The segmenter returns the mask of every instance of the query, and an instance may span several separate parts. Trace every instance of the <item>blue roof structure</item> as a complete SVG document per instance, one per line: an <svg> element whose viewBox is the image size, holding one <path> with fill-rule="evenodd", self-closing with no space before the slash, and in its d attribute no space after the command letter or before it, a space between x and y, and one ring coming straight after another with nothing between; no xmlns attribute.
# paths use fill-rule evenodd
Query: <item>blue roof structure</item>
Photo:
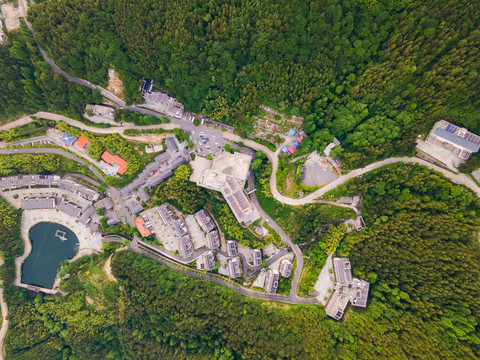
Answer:
<svg viewBox="0 0 480 360"><path fill-rule="evenodd" d="M298 143L300 142L295 141L294 144L294 146L298 148L300 144Z"/></svg>
<svg viewBox="0 0 480 360"><path fill-rule="evenodd" d="M72 145L76 139L76 137L67 133L68 132L64 132L64 133L60 139L63 142L67 145Z"/></svg>
<svg viewBox="0 0 480 360"><path fill-rule="evenodd" d="M296 132L296 130L297 129L293 128L289 130L288 135L290 136L294 136Z"/></svg>
<svg viewBox="0 0 480 360"><path fill-rule="evenodd" d="M285 146L284 148L283 146L282 152L286 153L288 150L289 149Z"/></svg>
<svg viewBox="0 0 480 360"><path fill-rule="evenodd" d="M435 135L445 140L465 149L471 152L478 152L480 148L480 145L478 145L464 138L454 134L446 130L441 128L437 128L435 132Z"/></svg>

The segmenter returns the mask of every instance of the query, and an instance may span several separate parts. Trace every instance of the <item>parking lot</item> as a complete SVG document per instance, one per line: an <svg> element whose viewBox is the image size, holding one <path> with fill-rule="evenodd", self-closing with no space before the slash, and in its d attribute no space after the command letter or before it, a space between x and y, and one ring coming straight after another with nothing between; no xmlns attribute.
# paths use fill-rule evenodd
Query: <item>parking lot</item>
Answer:
<svg viewBox="0 0 480 360"><path fill-rule="evenodd" d="M201 156L215 155L223 150L225 143L224 138L218 135L218 131L209 131L210 129L203 127L198 129L190 131L190 138L193 142L195 146L195 153Z"/></svg>

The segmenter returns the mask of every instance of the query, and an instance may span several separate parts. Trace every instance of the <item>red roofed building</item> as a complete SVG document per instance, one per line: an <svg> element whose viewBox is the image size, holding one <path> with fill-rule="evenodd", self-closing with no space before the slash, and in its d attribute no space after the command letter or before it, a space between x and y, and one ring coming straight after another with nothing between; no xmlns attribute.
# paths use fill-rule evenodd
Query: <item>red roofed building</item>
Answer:
<svg viewBox="0 0 480 360"><path fill-rule="evenodd" d="M81 149L85 149L90 143L84 136L80 136L77 140L75 145Z"/></svg>
<svg viewBox="0 0 480 360"><path fill-rule="evenodd" d="M300 138L298 140L299 143L302 143L303 139L307 137L306 136L305 134L302 134Z"/></svg>
<svg viewBox="0 0 480 360"><path fill-rule="evenodd" d="M293 154L297 151L297 147L294 145L293 145L289 147L288 150L291 154Z"/></svg>
<svg viewBox="0 0 480 360"><path fill-rule="evenodd" d="M142 237L147 237L151 235L152 234L150 229L149 228L145 226L145 221L143 217L141 216L140 216L136 218L134 222Z"/></svg>
<svg viewBox="0 0 480 360"><path fill-rule="evenodd" d="M115 164L119 166L119 168L116 172L123 175L125 172L127 168L127 162L123 159L117 155L114 155L107 151L106 151L102 154L101 158L105 161L110 164Z"/></svg>

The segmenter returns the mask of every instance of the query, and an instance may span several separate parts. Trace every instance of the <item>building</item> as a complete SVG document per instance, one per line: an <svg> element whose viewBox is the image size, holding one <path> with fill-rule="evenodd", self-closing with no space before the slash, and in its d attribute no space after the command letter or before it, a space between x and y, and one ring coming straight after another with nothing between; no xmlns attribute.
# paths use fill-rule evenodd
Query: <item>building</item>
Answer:
<svg viewBox="0 0 480 360"><path fill-rule="evenodd" d="M144 209L142 205L135 201L133 201L127 204L127 208L128 208L131 214L137 214L143 211Z"/></svg>
<svg viewBox="0 0 480 360"><path fill-rule="evenodd" d="M78 206L77 205L66 200L62 199L57 209L68 215L75 218L78 217L82 209Z"/></svg>
<svg viewBox="0 0 480 360"><path fill-rule="evenodd" d="M117 155L115 155L107 151L106 151L102 154L101 159L110 164L118 166L117 173L118 173L122 175L124 174L127 168L127 162L123 159Z"/></svg>
<svg viewBox="0 0 480 360"><path fill-rule="evenodd" d="M267 293L272 294L276 293L277 287L278 289L279 274L277 270L268 270L265 279L264 289Z"/></svg>
<svg viewBox="0 0 480 360"><path fill-rule="evenodd" d="M237 247L235 241L231 240L226 241L227 249L228 256L236 256L237 254Z"/></svg>
<svg viewBox="0 0 480 360"><path fill-rule="evenodd" d="M96 209L94 205L91 205L84 211L79 219L79 222L84 225L85 225L89 224L92 220L92 218L95 214L96 213Z"/></svg>
<svg viewBox="0 0 480 360"><path fill-rule="evenodd" d="M93 104L95 105L89 104L85 105L85 110L89 110L92 111L94 116L108 117L112 119L113 119L115 109L109 106L105 105Z"/></svg>
<svg viewBox="0 0 480 360"><path fill-rule="evenodd" d="M460 164L469 159L472 154L478 152L480 148L480 136L469 132L466 128L462 128L452 124L445 120L441 120L436 122L427 137L425 141L417 140L417 149L426 155L433 158L453 170L456 170Z"/></svg>
<svg viewBox="0 0 480 360"><path fill-rule="evenodd" d="M76 138L75 136L71 135L66 132L65 131L61 137L60 136L60 141L61 141L68 146L72 145L75 142Z"/></svg>
<svg viewBox="0 0 480 360"><path fill-rule="evenodd" d="M248 225L261 218L256 209L244 192L244 185L248 176L252 157L249 155L238 153L232 154L225 152L216 158L204 168L200 172L200 174L196 180L197 185L202 187L221 192L238 221Z"/></svg>
<svg viewBox="0 0 480 360"><path fill-rule="evenodd" d="M213 249L219 248L220 246L220 241L219 236L217 231L215 230L216 231L212 231L207 234L207 247Z"/></svg>
<svg viewBox="0 0 480 360"><path fill-rule="evenodd" d="M55 207L55 199L53 198L48 197L46 198L25 198L21 200L21 208L25 210L42 209L54 209Z"/></svg>
<svg viewBox="0 0 480 360"><path fill-rule="evenodd" d="M140 216L136 218L134 222L142 237L147 237L151 235L152 235L153 231L151 230L151 226L150 222L143 217L144 216Z"/></svg>
<svg viewBox="0 0 480 360"><path fill-rule="evenodd" d="M162 205L158 207L158 214L159 214L162 221L165 226L172 226L175 219L173 214L170 208L169 204L162 204Z"/></svg>
<svg viewBox="0 0 480 360"><path fill-rule="evenodd" d="M261 250L257 249L253 249L252 252L252 261L254 266L259 266L261 265L263 260L262 258L262 254Z"/></svg>
<svg viewBox="0 0 480 360"><path fill-rule="evenodd" d="M364 216L358 215L354 222L354 228L357 232L358 231L364 228L365 226L364 220L363 217Z"/></svg>
<svg viewBox="0 0 480 360"><path fill-rule="evenodd" d="M296 152L297 148L295 145L291 145L288 149L289 154L293 155Z"/></svg>
<svg viewBox="0 0 480 360"><path fill-rule="evenodd" d="M89 147L87 146L91 144L90 143L82 134L77 140L75 144L78 148L84 152Z"/></svg>
<svg viewBox="0 0 480 360"><path fill-rule="evenodd" d="M153 81L152 79L142 78L142 82L141 91L142 94L149 93L151 93L153 88Z"/></svg>
<svg viewBox="0 0 480 360"><path fill-rule="evenodd" d="M210 271L215 269L215 257L213 251L209 251L204 253L201 255L200 260L199 268L202 270Z"/></svg>
<svg viewBox="0 0 480 360"><path fill-rule="evenodd" d="M178 239L178 247L179 255L184 258L191 257L193 254L194 248L189 236L189 235L184 234L186 235L184 235Z"/></svg>
<svg viewBox="0 0 480 360"><path fill-rule="evenodd" d="M336 281L333 292L325 307L326 314L331 317L337 320L341 319L349 302L350 303L355 306L366 307L368 297L369 285L367 281L355 278L352 277L350 260L347 258L333 258L334 269L334 273Z"/></svg>
<svg viewBox="0 0 480 360"><path fill-rule="evenodd" d="M238 257L234 257L236 258L229 259L227 262L229 272L229 276L233 278L237 278L241 276L242 271L241 270L240 261Z"/></svg>
<svg viewBox="0 0 480 360"><path fill-rule="evenodd" d="M282 276L282 277L287 278L291 276L291 274L293 267L292 263L288 260L287 259L283 259L280 264L279 271Z"/></svg>
<svg viewBox="0 0 480 360"><path fill-rule="evenodd" d="M211 218L204 209L202 209L195 214L195 217L200 226L205 233L207 233L214 229L214 225L212 220Z"/></svg>
<svg viewBox="0 0 480 360"><path fill-rule="evenodd" d="M296 130L297 129L293 128L289 130L288 135L289 136L293 137L294 135L295 137Z"/></svg>

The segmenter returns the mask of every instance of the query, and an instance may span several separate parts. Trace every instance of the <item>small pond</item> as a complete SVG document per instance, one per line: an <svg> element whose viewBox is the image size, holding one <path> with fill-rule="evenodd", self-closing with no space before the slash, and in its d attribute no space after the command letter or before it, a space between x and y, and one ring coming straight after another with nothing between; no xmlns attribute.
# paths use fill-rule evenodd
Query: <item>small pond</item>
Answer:
<svg viewBox="0 0 480 360"><path fill-rule="evenodd" d="M55 223L45 222L40 222L32 227L29 232L29 237L32 244L32 250L30 254L24 262L22 268L22 275L21 282L25 284L33 285L51 289L53 286L61 262L65 260L74 257L76 253L78 240L76 236L71 230L64 226Z"/></svg>

